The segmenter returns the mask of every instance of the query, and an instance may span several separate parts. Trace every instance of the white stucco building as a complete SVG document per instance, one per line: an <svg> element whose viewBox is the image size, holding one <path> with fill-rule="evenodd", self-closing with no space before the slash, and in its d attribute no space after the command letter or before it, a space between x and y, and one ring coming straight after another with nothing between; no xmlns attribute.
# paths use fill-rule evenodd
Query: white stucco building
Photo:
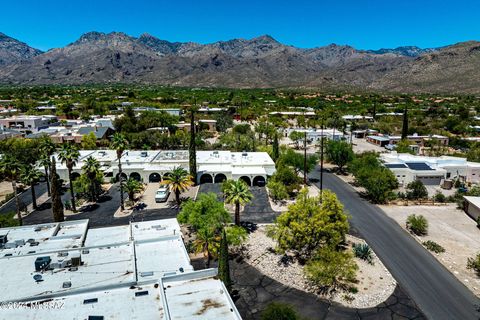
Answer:
<svg viewBox="0 0 480 320"><path fill-rule="evenodd" d="M465 158L446 156L434 157L418 156L407 154L393 152L391 153L381 154L381 159L385 164L395 175L401 185L405 185L413 181L418 180L422 181L425 185L439 185L443 179L460 179L467 182L476 183L480 183L480 163L470 162Z"/></svg>
<svg viewBox="0 0 480 320"><path fill-rule="evenodd" d="M275 173L275 164L267 152L241 152L219 151L197 151L197 183L220 183L227 179L241 179L251 186L263 186L266 182L267 178ZM145 182L160 182L165 175L176 167L181 167L189 171L189 152L185 150L126 150L121 158L122 172L125 178L133 178ZM102 171L108 176L117 177L119 172L117 156L115 150L81 150L79 159L73 170L73 177L78 177L87 158L91 156L100 162ZM57 157L57 172L61 179L68 180L68 172L66 167Z"/></svg>

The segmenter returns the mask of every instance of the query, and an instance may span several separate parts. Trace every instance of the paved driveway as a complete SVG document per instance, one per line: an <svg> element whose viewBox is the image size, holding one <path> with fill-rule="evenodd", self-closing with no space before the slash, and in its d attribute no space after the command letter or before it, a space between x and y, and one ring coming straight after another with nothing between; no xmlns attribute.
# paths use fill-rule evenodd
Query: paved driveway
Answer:
<svg viewBox="0 0 480 320"><path fill-rule="evenodd" d="M249 187L254 197L252 201L246 205L241 213L241 220L246 221L257 223L272 223L275 219L280 213L272 210L265 187ZM206 193L211 192L216 193L219 200L223 202L223 195L221 191L221 184L213 184L209 183L200 185L199 189L199 193ZM232 218L234 217L232 214Z"/></svg>
<svg viewBox="0 0 480 320"><path fill-rule="evenodd" d="M23 193L19 194L20 203L21 207L26 206L32 204L32 199L31 192L30 188L26 189ZM10 201L3 205L0 209L0 214L5 214L11 212L15 212L16 210L16 203L14 198L13 197ZM47 192L47 188L46 183L43 182L38 184L35 187L36 196L37 198L43 194Z"/></svg>
<svg viewBox="0 0 480 320"><path fill-rule="evenodd" d="M361 198L353 188L331 173L324 173L324 188L329 189L336 193L339 199L351 215L350 223L371 246L398 282L413 299L429 319L479 319L480 315L478 308L480 304L480 300L476 297L446 269L424 248L417 242L393 220L388 217L380 208ZM319 173L318 168L309 175L318 179Z"/></svg>
<svg viewBox="0 0 480 320"><path fill-rule="evenodd" d="M102 197L96 205L88 210L71 216L67 216L66 220L90 219L89 225L93 227L108 226L114 224L116 220L113 215L120 205L120 198L119 185L114 183L104 197ZM52 222L53 220L51 205L51 200L49 200L41 206L40 209L33 212L31 214L24 218L24 224L35 224ZM62 197L62 201L67 201L70 197L70 193L67 191ZM128 224L128 220L126 220L126 224ZM127 196L125 193L125 199Z"/></svg>

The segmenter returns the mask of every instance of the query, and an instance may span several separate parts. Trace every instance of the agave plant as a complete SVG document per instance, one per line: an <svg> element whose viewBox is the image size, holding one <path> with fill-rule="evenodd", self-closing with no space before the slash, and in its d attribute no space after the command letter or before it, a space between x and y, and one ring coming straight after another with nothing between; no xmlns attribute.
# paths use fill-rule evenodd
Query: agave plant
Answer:
<svg viewBox="0 0 480 320"><path fill-rule="evenodd" d="M354 244L353 246L353 250L355 257L359 258L368 262L369 263L373 263L373 254L371 249L368 244L364 244L360 243L358 244Z"/></svg>

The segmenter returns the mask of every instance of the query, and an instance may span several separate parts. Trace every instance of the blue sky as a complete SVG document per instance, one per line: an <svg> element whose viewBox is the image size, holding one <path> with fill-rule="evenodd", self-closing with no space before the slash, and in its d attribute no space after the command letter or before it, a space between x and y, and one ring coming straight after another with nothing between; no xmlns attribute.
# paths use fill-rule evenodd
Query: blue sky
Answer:
<svg viewBox="0 0 480 320"><path fill-rule="evenodd" d="M312 47L326 45L331 43L348 44L360 49L374 49L407 45L416 45L422 47L435 47L468 40L480 40L480 23L478 17L480 10L480 0L445 1L441 0L354 0L306 1L302 0L284 1L225 0L221 1L187 1L139 0L135 1L87 0L78 1L70 0L8 0L1 3L0 31L43 50L66 45L74 41L82 34L88 31L121 31L134 36L147 32L162 39L173 41L192 41L205 43L236 38L250 38L268 33L282 43L303 47Z"/></svg>

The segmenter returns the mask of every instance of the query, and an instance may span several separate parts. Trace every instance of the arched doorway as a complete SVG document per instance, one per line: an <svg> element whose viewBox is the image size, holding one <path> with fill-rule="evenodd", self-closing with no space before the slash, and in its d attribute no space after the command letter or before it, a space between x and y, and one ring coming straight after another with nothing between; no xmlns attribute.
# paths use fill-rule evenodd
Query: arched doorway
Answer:
<svg viewBox="0 0 480 320"><path fill-rule="evenodd" d="M265 179L263 176L256 176L253 180L253 186L264 187L265 185L266 180Z"/></svg>
<svg viewBox="0 0 480 320"><path fill-rule="evenodd" d="M122 181L124 181L128 179L127 175L126 174L122 172ZM116 181L119 181L119 174L117 174L116 177Z"/></svg>
<svg viewBox="0 0 480 320"><path fill-rule="evenodd" d="M215 183L221 183L228 179L227 178L224 174L220 173L218 174L216 174L214 180Z"/></svg>
<svg viewBox="0 0 480 320"><path fill-rule="evenodd" d="M74 181L78 178L80 177L80 173L76 172L72 172L71 177L72 181Z"/></svg>
<svg viewBox="0 0 480 320"><path fill-rule="evenodd" d="M133 179L138 180L136 181L141 181L142 179L141 180L141 175L139 173L135 172L134 172L130 174L130 178Z"/></svg>
<svg viewBox="0 0 480 320"><path fill-rule="evenodd" d="M213 183L213 179L211 175L209 174L203 174L200 178L200 184L211 183Z"/></svg>
<svg viewBox="0 0 480 320"><path fill-rule="evenodd" d="M239 179L243 181L249 186L251 186L251 179L249 177L245 176L241 176Z"/></svg>
<svg viewBox="0 0 480 320"><path fill-rule="evenodd" d="M152 183L156 183L161 181L161 175L158 173L151 173L149 176L149 182Z"/></svg>

